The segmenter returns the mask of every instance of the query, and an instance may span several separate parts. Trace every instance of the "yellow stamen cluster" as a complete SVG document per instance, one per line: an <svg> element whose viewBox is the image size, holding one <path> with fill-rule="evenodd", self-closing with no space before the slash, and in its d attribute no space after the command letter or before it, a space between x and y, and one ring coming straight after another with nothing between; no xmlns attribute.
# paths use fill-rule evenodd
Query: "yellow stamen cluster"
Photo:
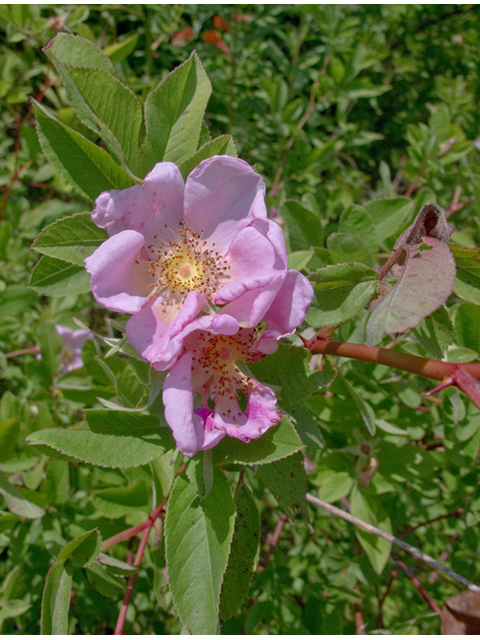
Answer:
<svg viewBox="0 0 480 640"><path fill-rule="evenodd" d="M156 257L150 261L150 267L147 272L151 275L154 280L150 286L154 287L149 297L159 294L165 290L185 295L193 291L204 293L211 301L228 276L229 268L220 253L214 249L215 243L208 246L208 242L202 239L203 230L199 233L187 228L178 231L176 240L168 239L157 247L152 244L147 247Z"/></svg>

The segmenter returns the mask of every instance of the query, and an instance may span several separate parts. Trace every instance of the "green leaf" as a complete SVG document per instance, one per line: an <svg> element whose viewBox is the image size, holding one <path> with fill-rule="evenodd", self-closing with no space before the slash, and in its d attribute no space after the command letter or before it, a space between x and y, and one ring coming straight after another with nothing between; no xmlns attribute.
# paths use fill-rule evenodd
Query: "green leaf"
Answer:
<svg viewBox="0 0 480 640"><path fill-rule="evenodd" d="M91 214L87 212L76 214L56 221L43 229L32 244L32 248L45 255L72 263L83 267L85 258L92 254L108 237L107 233L102 229L98 228L91 220Z"/></svg>
<svg viewBox="0 0 480 640"><path fill-rule="evenodd" d="M76 35L71 35L64 33L58 33L54 39L48 44L45 51L47 55L55 58L60 63L70 65L80 65L88 67L95 67L103 70L115 77L120 79L120 76L111 61L104 52L91 41Z"/></svg>
<svg viewBox="0 0 480 640"><path fill-rule="evenodd" d="M352 235L360 239L368 249L372 259L375 261L379 243L374 222L372 217L367 209L359 205L350 205L342 214L339 223L339 232Z"/></svg>
<svg viewBox="0 0 480 640"><path fill-rule="evenodd" d="M391 534L392 532L390 519L376 496L368 493L361 487L354 487L350 495L350 511L353 516L380 529L385 532ZM366 532L356 527L356 534L358 539L368 556L373 568L378 575L382 573L391 551L392 544L380 537Z"/></svg>
<svg viewBox="0 0 480 640"><path fill-rule="evenodd" d="M326 385L334 378L334 372L327 368L323 371L309 372L308 365L311 356L307 349L290 345L280 344L276 352L259 362L252 363L249 367L255 379L263 383L278 386L282 389L276 395L284 405L292 404L315 392L321 387Z"/></svg>
<svg viewBox="0 0 480 640"><path fill-rule="evenodd" d="M238 157L232 135L222 135L208 142L201 147L195 153L184 160L178 165L184 179L186 179L193 169L201 162L216 155L227 155L233 157Z"/></svg>
<svg viewBox="0 0 480 640"><path fill-rule="evenodd" d="M135 510L148 511L150 506L151 492L145 482L141 481L129 487L112 487L95 492L92 499L94 505L102 514L108 518L120 518Z"/></svg>
<svg viewBox="0 0 480 640"><path fill-rule="evenodd" d="M258 469L258 473L272 493L281 508L290 518L294 518L296 509L299 508L304 519L308 522L309 517L306 499L306 494L308 486L308 481L303 462L303 454L299 452L291 456L265 465L261 465Z"/></svg>
<svg viewBox="0 0 480 640"><path fill-rule="evenodd" d="M99 553L98 558L98 562L106 566L110 572L116 575L124 576L128 576L134 573L136 573L137 569L131 565L124 562L113 557L107 555L103 553Z"/></svg>
<svg viewBox="0 0 480 640"><path fill-rule="evenodd" d="M44 510L31 502L20 492L18 488L11 484L4 475L0 472L0 493L3 497L9 510L13 513L21 517L28 519L35 519L40 518L45 514Z"/></svg>
<svg viewBox="0 0 480 640"><path fill-rule="evenodd" d="M29 286L34 290L41 294L56 297L79 294L91 291L90 274L86 271L84 267L70 263L48 256L43 256L35 267L30 279Z"/></svg>
<svg viewBox="0 0 480 640"><path fill-rule="evenodd" d="M456 341L458 345L472 349L480 353L480 308L476 305L470 302L463 302L458 308L455 317L455 328L457 339Z"/></svg>
<svg viewBox="0 0 480 640"><path fill-rule="evenodd" d="M145 156L148 170L156 163L162 161L171 161L180 164L186 160L196 151L200 135L203 117L211 91L211 84L197 55L194 51L187 60L168 75L148 96L145 103L145 115L147 135L145 145Z"/></svg>
<svg viewBox="0 0 480 640"><path fill-rule="evenodd" d="M91 565L98 556L101 544L101 536L96 528L83 534L72 541L61 551L56 562L52 566L48 573L42 599L41 630L41 635L64 635L68 633L68 613L70 601L73 571L75 567L82 567Z"/></svg>
<svg viewBox="0 0 480 640"><path fill-rule="evenodd" d="M290 251L294 251L303 250L310 247L319 247L323 246L324 240L324 233L319 218L300 203L292 200L287 200L282 207L281 212L281 216L287 226L290 245Z"/></svg>
<svg viewBox="0 0 480 640"><path fill-rule="evenodd" d="M193 634L204 634L215 635L217 631L220 588L224 572L227 566L229 550L234 528L235 507L226 478L218 469L214 469L214 481L212 489L208 496L202 501L195 488L183 476L179 476L174 485L167 507L165 526L167 569L174 603L183 625Z"/></svg>
<svg viewBox="0 0 480 640"><path fill-rule="evenodd" d="M289 269L294 269L298 271L306 268L311 259L315 253L313 249L309 250L296 251L288 254L288 265Z"/></svg>
<svg viewBox="0 0 480 640"><path fill-rule="evenodd" d="M388 238L394 235L403 224L410 213L411 206L411 202L408 198L398 197L373 201L364 206L369 213L374 224L378 241L381 244Z"/></svg>
<svg viewBox="0 0 480 640"><path fill-rule="evenodd" d="M121 411L91 410L87 412L88 424L80 428L75 427L68 429L48 429L35 432L25 439L32 444L41 444L46 445L62 453L79 459L91 464L115 468L119 467L124 468L140 466L153 460L175 446L170 429L159 425L159 419L153 416L143 415Z"/></svg>
<svg viewBox="0 0 480 640"><path fill-rule="evenodd" d="M326 244L334 262L339 263L349 262L350 263L361 263L371 267L375 261L370 251L364 242L359 238L351 234L334 232L328 237Z"/></svg>
<svg viewBox="0 0 480 640"><path fill-rule="evenodd" d="M455 336L452 322L446 308L442 306L421 322L414 330L414 334L430 356L440 360L444 358L446 349L453 343Z"/></svg>
<svg viewBox="0 0 480 640"><path fill-rule="evenodd" d="M93 529L79 536L70 542L59 554L57 562L65 562L70 559L74 568L78 568L88 566L97 559L100 550L102 539L98 529Z"/></svg>
<svg viewBox="0 0 480 640"><path fill-rule="evenodd" d="M91 585L100 593L105 596L112 598L117 598L125 591L126 585L125 581L121 578L114 575L109 571L103 567L100 563L96 561L91 564L86 570L87 577Z"/></svg>
<svg viewBox="0 0 480 640"><path fill-rule="evenodd" d="M37 132L42 149L49 160L63 176L69 182L84 195L94 201L98 195L104 191L112 189L124 189L134 185L133 181L123 168L115 162L113 158L108 152L70 128L60 122L41 105L33 101L37 127Z"/></svg>
<svg viewBox="0 0 480 640"><path fill-rule="evenodd" d="M248 488L242 484L237 494L235 501L236 514L234 531L228 559L228 565L223 580L221 590L219 615L221 623L231 618L239 608L247 593L257 554L260 537L260 521L257 506Z"/></svg>
<svg viewBox="0 0 480 640"><path fill-rule="evenodd" d="M259 440L252 440L248 443L244 443L235 438L225 437L213 450L213 462L219 464L233 463L246 464L263 464L284 458L300 450L303 445L290 420L287 416L283 416L278 426L271 427Z"/></svg>
<svg viewBox="0 0 480 640"><path fill-rule="evenodd" d="M353 479L349 473L345 471L336 471L332 469L328 469L317 474L317 477L313 479L314 484L319 485L318 497L326 502L331 503L335 502L347 496L351 491L353 484Z"/></svg>
<svg viewBox="0 0 480 640"><path fill-rule="evenodd" d="M339 377L342 381L346 389L347 394L351 396L358 410L367 429L371 436L374 436L376 431L375 417L375 413L371 405L364 400L349 381L339 373Z"/></svg>
<svg viewBox="0 0 480 640"><path fill-rule="evenodd" d="M444 304L451 293L455 282L455 262L448 246L440 240L430 237L425 237L423 246L432 247L421 251L415 252L409 249L400 275L395 285L374 309L368 321L366 329L366 343L370 346L378 343L385 333L391 336L414 327L439 307Z"/></svg>
<svg viewBox="0 0 480 640"><path fill-rule="evenodd" d="M13 418L0 421L0 462L3 462L14 456L16 443L20 432L20 420Z"/></svg>
<svg viewBox="0 0 480 640"><path fill-rule="evenodd" d="M105 47L104 50L104 54L112 61L110 62L116 63L124 59L134 51L135 51L140 34L136 33L129 36L121 42L114 43Z"/></svg>
<svg viewBox="0 0 480 640"><path fill-rule="evenodd" d="M41 635L66 635L68 632L68 614L70 602L73 570L73 565L62 561L58 561L53 564L48 572L42 599L41 630Z"/></svg>
<svg viewBox="0 0 480 640"><path fill-rule="evenodd" d="M480 305L480 249L476 248L469 248L451 244L450 248L454 256L456 262L457 268L456 280L454 288L455 294L462 298L475 304Z"/></svg>
<svg viewBox="0 0 480 640"><path fill-rule="evenodd" d="M75 59L73 64L59 61L55 55L55 47L46 47L45 52L54 65L64 84L71 104L80 119L99 136L103 138L110 150L120 161L130 175L138 176L140 172L139 138L143 120L140 103L131 90L118 78L102 68L76 66L81 59Z"/></svg>
<svg viewBox="0 0 480 640"><path fill-rule="evenodd" d="M11 285L4 291L0 291L0 317L9 316L18 317L37 300L37 295L33 292L26 289L24 284L20 285Z"/></svg>
<svg viewBox="0 0 480 640"><path fill-rule="evenodd" d="M56 330L53 324L44 321L41 326L38 333L38 341L43 362L51 374L57 371L59 366L60 353L62 348L62 339Z"/></svg>
<svg viewBox="0 0 480 640"><path fill-rule="evenodd" d="M309 278L314 288L315 296L311 306L307 314L306 321L316 327L337 325L356 315L371 299L374 294L378 280L378 274L364 265L358 263L327 266L310 275Z"/></svg>

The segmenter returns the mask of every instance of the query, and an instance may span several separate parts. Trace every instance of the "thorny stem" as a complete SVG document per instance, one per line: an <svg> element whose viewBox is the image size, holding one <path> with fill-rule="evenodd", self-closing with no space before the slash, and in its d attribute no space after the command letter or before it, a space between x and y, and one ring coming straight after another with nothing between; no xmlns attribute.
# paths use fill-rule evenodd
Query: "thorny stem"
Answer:
<svg viewBox="0 0 480 640"><path fill-rule="evenodd" d="M472 583L452 570L425 553L390 534L380 530L372 525L368 524L346 512L315 497L307 492L306 498L310 503L314 504L370 533L374 534L399 547L417 559L434 568L466 587L472 591L480 592L480 587Z"/></svg>

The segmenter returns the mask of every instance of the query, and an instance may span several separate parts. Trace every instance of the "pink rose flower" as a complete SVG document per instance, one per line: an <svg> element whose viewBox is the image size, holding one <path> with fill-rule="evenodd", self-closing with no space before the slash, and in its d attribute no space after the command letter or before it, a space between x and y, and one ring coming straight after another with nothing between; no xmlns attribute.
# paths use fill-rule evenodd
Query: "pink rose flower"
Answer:
<svg viewBox="0 0 480 640"><path fill-rule="evenodd" d="M192 456L198 451L211 448L227 435L245 442L259 438L270 427L279 423L280 417L276 410L276 397L272 390L251 378L237 366L237 361L251 362L261 359L264 354L259 348L263 336L257 336L254 328L240 328L231 317L219 315L215 325L211 324L208 328L198 328L198 322L208 320L207 315L191 323L189 333L183 337L183 352L165 378L163 393L166 420L171 428L178 447L185 455ZM202 406L194 409L194 394L198 394ZM246 409L242 409L238 401L242 395L246 402ZM213 410L209 405L209 400L214 404Z"/></svg>
<svg viewBox="0 0 480 640"><path fill-rule="evenodd" d="M108 309L133 314L126 326L127 338L135 349L158 369L169 368L181 352L181 341L176 339L208 304L223 305L220 313L232 316L244 325L254 326L266 317L273 302L300 300L300 311L306 310L314 292L304 276L288 270L284 238L280 227L268 219L264 202L265 186L261 177L244 161L226 156L216 156L199 164L184 182L178 168L171 162L158 163L141 184L121 191L113 190L102 193L97 199L92 218L98 226L106 229L110 237L85 261L87 270L92 275L92 291L98 302ZM291 334L296 326L291 309L268 315L272 338Z"/></svg>
<svg viewBox="0 0 480 640"><path fill-rule="evenodd" d="M61 368L63 373L67 373L74 370L82 367L84 363L81 357L81 351L87 340L93 338L93 334L89 331L85 330L80 330L74 331L69 328L59 325L55 325L55 327L62 340L61 361Z"/></svg>

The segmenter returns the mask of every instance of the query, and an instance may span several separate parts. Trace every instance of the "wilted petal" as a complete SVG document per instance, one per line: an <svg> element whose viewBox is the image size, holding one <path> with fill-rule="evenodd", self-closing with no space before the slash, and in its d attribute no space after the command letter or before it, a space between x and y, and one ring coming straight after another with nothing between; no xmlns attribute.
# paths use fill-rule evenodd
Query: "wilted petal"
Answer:
<svg viewBox="0 0 480 640"><path fill-rule="evenodd" d="M216 156L199 164L187 178L185 189L185 222L188 227L196 231L204 230L203 237L215 242L216 249L223 255L239 231L247 225L254 218L266 218L267 214L264 201L265 193L265 186L262 178L243 160L226 156Z"/></svg>

